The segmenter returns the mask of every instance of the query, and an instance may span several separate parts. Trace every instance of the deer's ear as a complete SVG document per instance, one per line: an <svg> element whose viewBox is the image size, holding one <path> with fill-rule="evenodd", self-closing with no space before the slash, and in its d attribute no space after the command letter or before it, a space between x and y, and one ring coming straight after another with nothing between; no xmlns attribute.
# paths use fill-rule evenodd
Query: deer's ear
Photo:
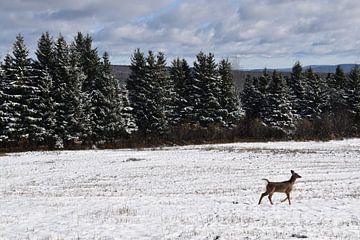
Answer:
<svg viewBox="0 0 360 240"><path fill-rule="evenodd" d="M294 172L295 171L291 170L291 173L294 174Z"/></svg>

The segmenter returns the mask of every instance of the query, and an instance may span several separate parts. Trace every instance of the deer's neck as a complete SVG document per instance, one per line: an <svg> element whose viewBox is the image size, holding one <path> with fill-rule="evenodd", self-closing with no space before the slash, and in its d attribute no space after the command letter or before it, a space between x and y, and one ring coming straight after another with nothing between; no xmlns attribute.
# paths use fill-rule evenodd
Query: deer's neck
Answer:
<svg viewBox="0 0 360 240"><path fill-rule="evenodd" d="M296 180L296 177L292 176L289 181L290 183L294 184Z"/></svg>

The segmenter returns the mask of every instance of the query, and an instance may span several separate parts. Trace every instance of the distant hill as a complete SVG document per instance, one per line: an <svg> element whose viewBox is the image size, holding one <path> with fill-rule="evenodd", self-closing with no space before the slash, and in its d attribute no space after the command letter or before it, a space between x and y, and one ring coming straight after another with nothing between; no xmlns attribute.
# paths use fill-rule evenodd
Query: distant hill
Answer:
<svg viewBox="0 0 360 240"><path fill-rule="evenodd" d="M253 69L251 70L233 70L233 76L236 88L242 90L246 76L248 75L255 76L259 76L263 73L263 69ZM121 85L124 85L126 80L130 74L130 70L129 66L125 65L112 65L112 70L115 77ZM311 67L315 72L323 74L330 73L334 73L337 65L310 65L302 67L305 70ZM349 72L356 64L339 64L345 72ZM276 71L285 73L285 75L291 72L293 68L282 68L280 69L276 69ZM268 69L268 71L272 71L275 69Z"/></svg>
<svg viewBox="0 0 360 240"><path fill-rule="evenodd" d="M314 72L321 73L335 73L336 67L339 65L307 65L309 66L304 66L303 69L306 70L310 68L310 67L312 68ZM351 71L350 70L357 64L339 64L343 69L346 73ZM270 71L277 70L275 71L284 72L291 72L292 70L292 68L281 68L279 69L267 69ZM255 69L251 70L248 71L252 72L256 72L264 70L262 69Z"/></svg>
<svg viewBox="0 0 360 240"><path fill-rule="evenodd" d="M249 74L253 76L260 76L263 70L259 71L247 71L237 70L233 70L233 76L236 88L241 89L242 89L246 75ZM122 85L124 85L126 80L128 77L130 73L130 67L126 65L112 65L112 70L115 77L119 82Z"/></svg>

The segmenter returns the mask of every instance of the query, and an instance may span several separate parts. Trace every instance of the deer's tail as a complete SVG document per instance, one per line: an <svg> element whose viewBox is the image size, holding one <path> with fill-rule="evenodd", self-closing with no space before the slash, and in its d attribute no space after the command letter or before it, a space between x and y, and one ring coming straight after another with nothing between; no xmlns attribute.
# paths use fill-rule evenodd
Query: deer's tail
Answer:
<svg viewBox="0 0 360 240"><path fill-rule="evenodd" d="M267 181L267 183L271 182L267 179L265 178L261 179Z"/></svg>

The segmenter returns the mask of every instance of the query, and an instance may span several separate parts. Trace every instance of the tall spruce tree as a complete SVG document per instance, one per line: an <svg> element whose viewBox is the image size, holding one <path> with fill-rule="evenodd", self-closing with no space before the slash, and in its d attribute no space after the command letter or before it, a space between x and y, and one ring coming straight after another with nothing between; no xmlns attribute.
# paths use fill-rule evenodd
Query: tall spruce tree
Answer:
<svg viewBox="0 0 360 240"><path fill-rule="evenodd" d="M242 92L241 95L241 99L242 107L245 112L245 116L250 119L262 118L262 112L264 104L264 100L261 93L255 84L256 80L257 82L256 77L252 77L248 74L245 79L244 87Z"/></svg>
<svg viewBox="0 0 360 240"><path fill-rule="evenodd" d="M147 65L146 66L145 76L146 82L146 88L148 92L146 103L147 109L146 113L148 120L148 126L147 131L153 133L162 133L166 128L166 118L164 105L165 97L164 80L166 77L165 63L160 59L158 54L157 58L152 51L149 51L146 60Z"/></svg>
<svg viewBox="0 0 360 240"><path fill-rule="evenodd" d="M48 32L42 34L38 42L38 47L35 53L37 58L37 59L34 63L34 68L36 72L37 78L37 82L36 84L40 87L41 91L39 95L41 102L39 105L42 109L42 125L45 130L44 138L47 144L51 147L55 145L55 111L54 113L55 104L52 95L52 78L54 71L54 44L53 39Z"/></svg>
<svg viewBox="0 0 360 240"><path fill-rule="evenodd" d="M294 105L294 109L297 115L302 116L303 111L306 106L304 98L305 96L305 86L306 82L305 81L302 67L299 61L298 61L293 65L291 76L288 83L292 100Z"/></svg>
<svg viewBox="0 0 360 240"><path fill-rule="evenodd" d="M32 61L29 57L29 52L25 45L23 37L19 33L13 46L13 56L8 55L5 59L4 74L6 84L5 91L3 91L5 98L2 107L6 116L4 124L4 132L10 143L16 143L35 145L42 143L44 140L44 133L45 131L41 123L42 122L41 99L39 96L42 90L37 83L38 76L36 71L34 71Z"/></svg>
<svg viewBox="0 0 360 240"><path fill-rule="evenodd" d="M59 141L59 145L65 144L71 144L74 140L78 140L81 135L81 128L79 123L80 119L80 98L79 93L81 74L80 76L76 66L76 56L70 54L70 50L63 36L60 34L55 44L54 55L55 62L54 66L53 87L53 96L55 104L55 133Z"/></svg>
<svg viewBox="0 0 360 240"><path fill-rule="evenodd" d="M222 112L221 106L219 102L220 90L219 80L218 76L217 65L215 61L214 55L210 53L207 55L201 52L196 56L196 60L194 63L194 77L195 81L199 84L200 92L199 100L197 105L195 109L198 116L198 122L203 126L208 126L214 124L221 125L225 125L221 112Z"/></svg>
<svg viewBox="0 0 360 240"><path fill-rule="evenodd" d="M111 65L108 53L105 52L102 59L101 64L101 74L99 84L97 87L99 93L98 98L99 104L97 109L99 118L97 129L97 135L108 142L113 142L124 134L124 123L121 117L121 106L120 91L118 83L112 74Z"/></svg>
<svg viewBox="0 0 360 240"><path fill-rule="evenodd" d="M292 109L292 104L290 100L289 94L286 83L282 75L277 73L274 71L271 82L269 86L269 91L267 97L266 106L263 119L265 123L272 127L276 128L283 131L285 133L289 133L295 128L294 115Z"/></svg>
<svg viewBox="0 0 360 240"><path fill-rule="evenodd" d="M146 76L146 61L144 55L144 53L139 50L141 49L136 49L131 58L131 63L130 68L131 72L126 82L126 88L128 92L129 100L132 111L132 115L134 116L136 124L138 127L138 131L142 134L147 133L149 124L148 122L149 120L147 114L147 98L149 94L149 90L147 85Z"/></svg>
<svg viewBox="0 0 360 240"><path fill-rule="evenodd" d="M335 114L343 112L346 108L346 95L345 90L347 79L346 81L346 76L343 70L340 65L338 65L334 74L330 74L328 77L327 81L329 86L329 94L328 92L329 97L330 111Z"/></svg>
<svg viewBox="0 0 360 240"><path fill-rule="evenodd" d="M101 84L100 85L101 77L101 69L100 58L97 49L92 47L92 39L90 35L84 36L80 31L74 39L74 45L73 54L77 55L79 62L79 67L83 74L81 85L82 107L84 112L86 112L86 119L84 119L83 124L85 130L84 133L84 140L87 142L95 142L101 140L101 135L98 135L99 133L100 122L105 121L105 119L103 119L104 115L98 115L99 111L99 108L101 108L101 102L98 98L100 94L98 88Z"/></svg>
<svg viewBox="0 0 360 240"><path fill-rule="evenodd" d="M360 118L360 68L356 65L350 72L348 75L346 83L345 91L347 103L347 110L354 116L358 119Z"/></svg>
<svg viewBox="0 0 360 240"><path fill-rule="evenodd" d="M303 109L302 110L301 115L306 118L310 120L320 119L320 116L328 101L327 100L327 94L325 93L324 92L322 88L322 84L321 80L319 76L313 72L311 68L310 68L305 72L305 76L307 84L305 89L304 100L305 104Z"/></svg>
<svg viewBox="0 0 360 240"><path fill-rule="evenodd" d="M187 114L189 111L191 106L190 104L189 97L192 96L187 93L191 90L191 70L188 64L185 59L181 59L177 58L177 59L173 60L170 70L170 78L174 87L174 91L172 95L172 113L170 122L173 127L179 124L187 124Z"/></svg>
<svg viewBox="0 0 360 240"><path fill-rule="evenodd" d="M218 71L220 78L220 94L218 97L219 101L222 111L222 117L226 125L226 126L230 126L234 124L239 120L240 114L239 97L236 91L234 84L231 67L231 63L227 60L224 59L220 61L218 67Z"/></svg>

